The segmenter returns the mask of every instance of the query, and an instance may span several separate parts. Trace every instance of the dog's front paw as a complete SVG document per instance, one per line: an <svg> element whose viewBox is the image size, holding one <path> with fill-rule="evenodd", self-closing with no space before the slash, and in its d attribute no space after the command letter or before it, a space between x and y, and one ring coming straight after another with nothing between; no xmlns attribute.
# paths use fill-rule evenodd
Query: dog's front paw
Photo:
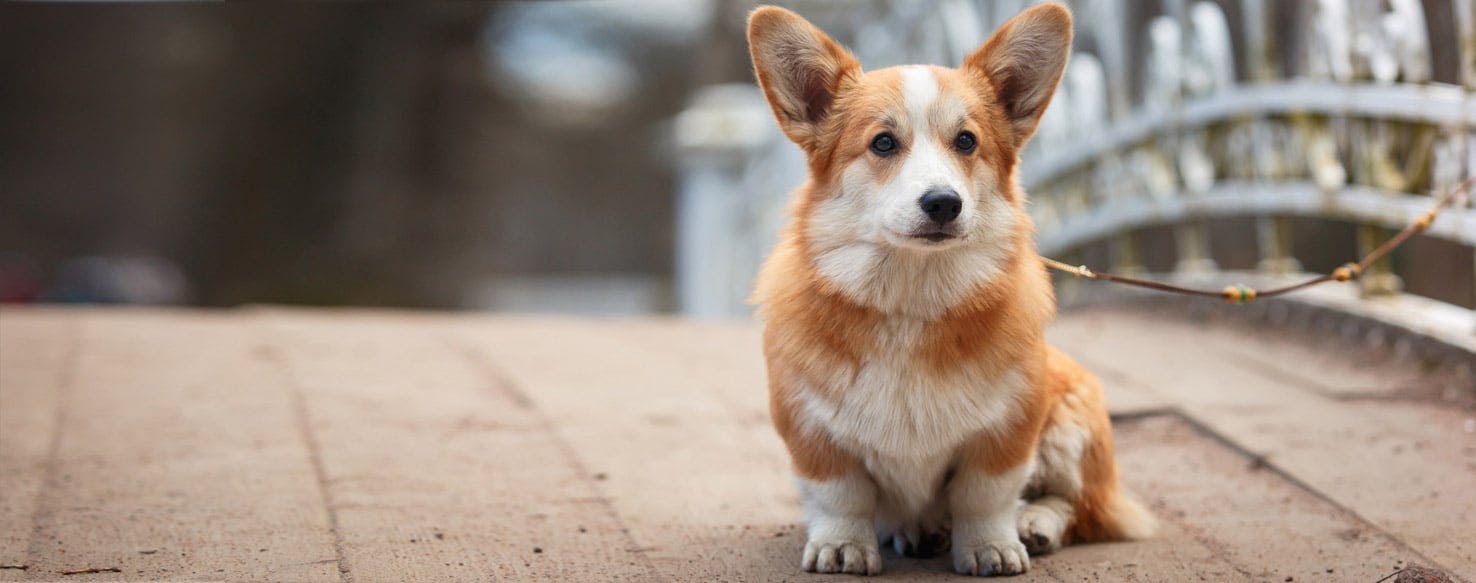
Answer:
<svg viewBox="0 0 1476 583"><path fill-rule="evenodd" d="M1020 541L1012 539L999 539L1001 540L984 541L977 544L960 545L956 543L953 552L955 571L961 574L983 576L1010 575L1022 574L1029 569L1029 558L1025 547Z"/></svg>
<svg viewBox="0 0 1476 583"><path fill-rule="evenodd" d="M805 571L821 573L847 573L865 575L876 575L882 572L882 561L877 544L874 540L870 542L851 540L811 539L805 546L801 566Z"/></svg>

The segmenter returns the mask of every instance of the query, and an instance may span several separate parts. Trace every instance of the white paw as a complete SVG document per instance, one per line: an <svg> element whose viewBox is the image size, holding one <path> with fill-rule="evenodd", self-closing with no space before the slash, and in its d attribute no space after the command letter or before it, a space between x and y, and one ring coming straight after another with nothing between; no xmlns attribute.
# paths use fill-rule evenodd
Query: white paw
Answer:
<svg viewBox="0 0 1476 583"><path fill-rule="evenodd" d="M1017 520L1018 537L1032 556L1050 553L1058 549L1064 534L1066 525L1060 514L1050 508L1036 505L1027 505L1020 513Z"/></svg>
<svg viewBox="0 0 1476 583"><path fill-rule="evenodd" d="M876 541L867 542L852 540L817 540L813 539L806 543L801 566L805 571L821 573L847 573L865 575L875 575L881 573L882 561Z"/></svg>
<svg viewBox="0 0 1476 583"><path fill-rule="evenodd" d="M953 553L955 571L961 574L982 576L1015 575L1026 572L1029 568L1029 558L1025 547L1019 540L1006 539L963 545L956 544Z"/></svg>

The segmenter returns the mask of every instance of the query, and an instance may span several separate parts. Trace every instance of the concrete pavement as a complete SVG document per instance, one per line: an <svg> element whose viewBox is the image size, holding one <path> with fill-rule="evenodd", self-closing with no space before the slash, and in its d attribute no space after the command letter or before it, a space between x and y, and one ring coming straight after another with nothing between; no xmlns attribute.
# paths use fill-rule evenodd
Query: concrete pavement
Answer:
<svg viewBox="0 0 1476 583"><path fill-rule="evenodd" d="M254 309L219 311L6 308L0 311L0 580L451 581L455 580L818 581L850 578L807 575L797 569L804 536L783 450L768 424L758 330L754 324L357 311ZM1035 561L1024 580L1374 581L1409 564L1431 565L1470 578L1476 571L1476 413L1448 374L1412 363L1228 326L1207 326L1120 310L1096 309L1064 315L1049 335L1103 377L1114 416L1123 480L1161 516L1165 531L1153 541L1072 547ZM886 580L952 579L947 559L915 560L887 556Z"/></svg>

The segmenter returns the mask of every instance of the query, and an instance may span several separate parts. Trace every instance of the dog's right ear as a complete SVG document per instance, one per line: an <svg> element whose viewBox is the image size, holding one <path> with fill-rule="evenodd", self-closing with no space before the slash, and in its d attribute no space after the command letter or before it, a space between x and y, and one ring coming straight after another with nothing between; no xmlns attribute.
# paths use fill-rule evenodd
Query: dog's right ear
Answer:
<svg viewBox="0 0 1476 583"><path fill-rule="evenodd" d="M837 94L844 84L853 80L860 72L860 65L850 53L802 17L788 10L772 6L763 6L754 11L748 21L748 41L757 79L786 136L809 152L813 148L819 126L829 115Z"/></svg>

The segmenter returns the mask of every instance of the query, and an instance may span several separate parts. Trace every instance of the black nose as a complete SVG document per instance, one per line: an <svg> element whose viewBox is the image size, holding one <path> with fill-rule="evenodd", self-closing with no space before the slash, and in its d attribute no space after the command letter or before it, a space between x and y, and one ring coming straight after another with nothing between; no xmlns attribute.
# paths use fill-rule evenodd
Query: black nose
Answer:
<svg viewBox="0 0 1476 583"><path fill-rule="evenodd" d="M922 209L932 220L940 225L946 224L952 221L961 213L963 201L954 190L947 188L930 189L920 198L919 203Z"/></svg>

